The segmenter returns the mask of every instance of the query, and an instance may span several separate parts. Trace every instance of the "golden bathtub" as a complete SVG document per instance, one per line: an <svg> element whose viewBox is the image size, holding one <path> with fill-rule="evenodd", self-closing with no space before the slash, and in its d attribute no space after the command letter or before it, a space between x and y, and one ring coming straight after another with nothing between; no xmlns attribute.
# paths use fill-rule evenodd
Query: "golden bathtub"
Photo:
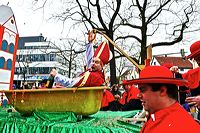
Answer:
<svg viewBox="0 0 200 133"><path fill-rule="evenodd" d="M28 115L35 111L36 112L73 112L78 115L88 115L96 113L100 108L101 106L101 102L104 88L105 89L109 89L105 86L101 86L99 87L92 87L70 88L66 88L44 89L38 89L30 90L26 89L22 90L5 90L1 91L4 92L6 96L14 108L23 115Z"/></svg>

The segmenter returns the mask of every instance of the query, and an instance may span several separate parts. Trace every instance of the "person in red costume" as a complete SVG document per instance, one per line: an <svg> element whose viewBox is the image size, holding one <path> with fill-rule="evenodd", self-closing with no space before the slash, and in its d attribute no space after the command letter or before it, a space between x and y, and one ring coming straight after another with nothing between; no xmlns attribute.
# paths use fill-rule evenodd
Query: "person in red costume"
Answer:
<svg viewBox="0 0 200 133"><path fill-rule="evenodd" d="M119 85L118 84L114 84L110 89L110 91L114 97L116 101L119 101L121 98L121 93L119 89Z"/></svg>
<svg viewBox="0 0 200 133"><path fill-rule="evenodd" d="M186 102L191 103L198 107L199 107L198 110L199 110L198 113L198 118L196 119L200 120L200 84L199 85L200 81L200 41L198 41L194 42L190 47L190 50L191 54L187 56L187 58L193 60L191 59L195 60L198 65L198 67L194 69L190 70L186 73L182 75L184 79L187 79L189 83L187 87L190 89L191 93L191 97L186 98Z"/></svg>
<svg viewBox="0 0 200 133"><path fill-rule="evenodd" d="M122 111L137 110L141 110L143 108L140 101L137 97L137 95L139 92L139 90L135 87L126 83L127 80L123 80L122 83L123 87L125 91L122 95L122 98L119 100L115 100L111 102L110 102L109 106L109 110L114 111Z"/></svg>
<svg viewBox="0 0 200 133"><path fill-rule="evenodd" d="M114 103L115 99L111 92L110 91L105 89L103 93L103 96L101 105L101 109L99 110L104 111L111 110L111 109L113 105L113 101Z"/></svg>
<svg viewBox="0 0 200 133"><path fill-rule="evenodd" d="M191 54L187 56L188 59L195 60L198 65L198 67L188 71L188 72L182 75L183 77L183 78L188 80L188 88L191 89L192 93L195 93L192 95L195 95L200 94L199 81L200 83L200 66L199 68L200 64L200 41L196 41L198 42L193 43L190 48Z"/></svg>
<svg viewBox="0 0 200 133"><path fill-rule="evenodd" d="M188 94L189 90L186 86L180 86L179 89L178 100L181 105L188 111L189 111L188 106L189 106L188 103L185 102L186 98ZM178 66L174 66L173 63L164 63L161 65L166 67L173 73L174 77L174 78L183 79L182 75L183 74L179 73L179 69Z"/></svg>
<svg viewBox="0 0 200 133"><path fill-rule="evenodd" d="M170 133L176 133L180 132L183 133L196 132L200 131L200 126L192 117L187 111L183 109L179 103L177 101L178 86L182 86L187 85L187 80L174 78L172 72L167 68L163 66L147 66L140 72L139 79L136 79L128 81L131 84L137 84L140 91L138 95L138 97L142 103L142 104L144 108L149 114L147 121L143 126L140 132L141 133L159 133L163 132Z"/></svg>
<svg viewBox="0 0 200 133"><path fill-rule="evenodd" d="M193 105L198 107L198 114L197 119L200 120L200 95L199 97L200 93L200 66L199 68L200 64L200 41L197 41L195 42L191 45L190 50L191 54L187 56L187 58L192 60L196 61L196 62L198 65L198 67L188 71L187 73L182 74L182 77L187 80L188 80L188 85L185 87L189 88L189 91L191 96L187 98L186 99L185 101L192 107ZM176 73L176 69L175 71L173 67L172 68L171 67L172 71L172 72Z"/></svg>
<svg viewBox="0 0 200 133"><path fill-rule="evenodd" d="M122 95L122 97L119 102L122 105L121 108L122 111L135 110L139 110L143 108L140 101L137 97L137 96L139 92L138 88L135 87L135 86L128 84L126 84L126 80L124 80L123 82L122 80L122 84L125 91Z"/></svg>
<svg viewBox="0 0 200 133"><path fill-rule="evenodd" d="M88 69L79 76L75 78L71 79L72 78L68 78L57 73L56 69L52 69L52 70L50 73L51 76L54 77L54 82L59 83L60 83L65 87L80 87L85 86L83 87L96 86L100 86L104 84L105 80L104 74L103 71L103 66L108 63L112 56L107 42L102 42L99 46L95 51L93 56L90 56L94 53L92 52L93 48L93 44L92 44L95 38L94 33L89 31L88 36L88 38L89 44L87 44L86 49L87 57L91 57L92 58L87 58L87 62L91 62L90 61L92 62L88 64Z"/></svg>

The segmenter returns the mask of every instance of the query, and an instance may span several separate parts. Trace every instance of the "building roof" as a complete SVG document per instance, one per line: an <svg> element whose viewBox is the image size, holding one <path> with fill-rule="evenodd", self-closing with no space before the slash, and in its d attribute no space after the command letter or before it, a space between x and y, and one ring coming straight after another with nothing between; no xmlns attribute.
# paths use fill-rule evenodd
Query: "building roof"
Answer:
<svg viewBox="0 0 200 133"><path fill-rule="evenodd" d="M157 60L160 65L164 64L165 63L171 63L175 66L179 66L177 67L182 68L192 69L193 68L192 64L189 60L185 59L184 59L181 57L165 57L155 56L154 58Z"/></svg>
<svg viewBox="0 0 200 133"><path fill-rule="evenodd" d="M19 37L18 49L23 49L25 45L25 43L30 42L38 42L36 43L40 42L44 42L45 40L43 36L41 35L37 36L31 36L23 37Z"/></svg>

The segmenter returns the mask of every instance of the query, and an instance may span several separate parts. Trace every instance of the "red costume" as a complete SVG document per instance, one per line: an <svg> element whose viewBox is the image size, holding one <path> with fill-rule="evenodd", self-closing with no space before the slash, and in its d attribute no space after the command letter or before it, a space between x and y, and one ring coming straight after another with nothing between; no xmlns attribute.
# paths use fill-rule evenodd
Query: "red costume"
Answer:
<svg viewBox="0 0 200 133"><path fill-rule="evenodd" d="M194 89L198 87L199 86L200 78L200 67L190 70L186 73L182 75L184 79L187 79L188 81L188 86L187 87L191 89Z"/></svg>
<svg viewBox="0 0 200 133"><path fill-rule="evenodd" d="M82 78L74 85L75 87L84 86L99 86L103 85L104 81L105 83L105 78L102 71L86 71L85 73L80 76L83 76L83 78ZM102 42L99 47L98 47L94 53L94 57L98 57L101 61L103 66L104 65L107 64L112 57L110 54L110 51L109 46L106 42Z"/></svg>
<svg viewBox="0 0 200 133"><path fill-rule="evenodd" d="M86 76L81 79L78 83L74 85L75 87L82 86L84 87L85 85L85 87L88 86L86 87L91 86L99 86L103 85L105 81L104 78L105 80L103 73L100 71L92 72L94 71L90 71L88 72L89 74L87 78ZM86 73L81 74L83 75ZM85 78L85 82L84 80Z"/></svg>
<svg viewBox="0 0 200 133"><path fill-rule="evenodd" d="M111 92L107 90L104 90L102 101L102 103L101 107L103 108L104 107L108 107L110 102L113 102L115 99Z"/></svg>
<svg viewBox="0 0 200 133"><path fill-rule="evenodd" d="M122 97L119 102L123 105L127 103L132 99L138 99L137 96L138 92L139 94L139 89L133 86L131 86L128 91L128 92L125 91L122 95Z"/></svg>
<svg viewBox="0 0 200 133"><path fill-rule="evenodd" d="M193 89L197 88L199 86L200 78L200 67L196 68L192 70L190 70L186 73L182 75L184 79L187 79L189 83L188 86L188 88ZM196 60L195 58L200 57L200 41L198 41L194 42L190 47L190 50L191 54L186 57L189 59L194 59ZM198 65L199 65L198 61L197 61Z"/></svg>
<svg viewBox="0 0 200 133"><path fill-rule="evenodd" d="M81 87L98 86L102 86L105 81L104 75L102 71L103 70L97 71L89 71L89 70L83 73L78 77L73 79L69 78L66 77L58 74L54 77L54 81L61 84L65 87ZM103 65L107 64L112 57L111 53L110 55L110 50L108 44L106 42L102 42L104 43L101 43L99 47L98 47L94 53L94 57L96 57L100 59L102 67L103 67ZM93 47L92 44L91 47Z"/></svg>
<svg viewBox="0 0 200 133"><path fill-rule="evenodd" d="M195 133L196 130L196 133L200 131L200 125L196 122L194 120L178 103L176 103L172 105L159 111L154 114L149 115L151 116L148 120L144 125L140 132L141 133L179 133Z"/></svg>
<svg viewBox="0 0 200 133"><path fill-rule="evenodd" d="M177 89L175 86L183 86L187 85L187 80L181 79L177 79L173 77L173 73L167 68L163 66L146 66L140 73L140 77L141 78L130 81L129 82L140 85L140 90L141 88L139 95L138 93L138 98L141 100L145 110L149 112L150 113L148 121L144 124L140 132L141 133L192 133L199 132L200 130L200 126L192 117L187 111L183 109L177 101L176 103L176 96L168 97L171 95L177 94ZM159 88L154 87L152 84L157 84L157 85L161 84ZM168 84L169 85L173 85L174 87L168 87ZM167 91L172 89L176 89L171 91Z"/></svg>

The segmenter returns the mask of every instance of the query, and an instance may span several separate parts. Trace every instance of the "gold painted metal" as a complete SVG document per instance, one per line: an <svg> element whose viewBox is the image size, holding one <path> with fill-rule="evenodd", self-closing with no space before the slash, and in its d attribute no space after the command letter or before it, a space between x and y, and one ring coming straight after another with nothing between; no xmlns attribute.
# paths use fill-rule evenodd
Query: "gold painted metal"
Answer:
<svg viewBox="0 0 200 133"><path fill-rule="evenodd" d="M73 112L78 115L88 115L96 113L100 109L103 92L104 89L108 89L109 88L105 86L102 86L98 87L91 87L71 88L67 88L45 89L37 89L29 90L23 89L25 90L3 90L3 91L15 109L22 114L30 114L35 111L46 112Z"/></svg>
<svg viewBox="0 0 200 133"><path fill-rule="evenodd" d="M147 59L148 59L152 60L152 45L150 44L147 48Z"/></svg>
<svg viewBox="0 0 200 133"><path fill-rule="evenodd" d="M125 52L113 41L105 34L103 32L96 29L93 29L93 31L102 35L116 48L120 53L121 51L121 55L122 53L132 64L133 62L133 66L134 65L141 70L145 67L138 64Z"/></svg>

